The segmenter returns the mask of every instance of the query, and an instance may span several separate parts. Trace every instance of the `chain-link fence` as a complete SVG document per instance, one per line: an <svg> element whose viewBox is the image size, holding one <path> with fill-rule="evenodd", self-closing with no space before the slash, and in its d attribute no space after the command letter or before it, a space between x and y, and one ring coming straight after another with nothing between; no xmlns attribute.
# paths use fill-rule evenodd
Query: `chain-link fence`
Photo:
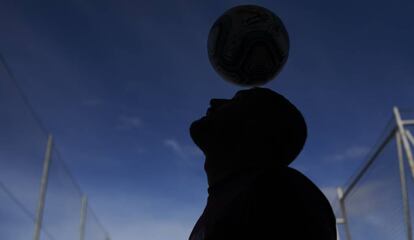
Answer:
<svg viewBox="0 0 414 240"><path fill-rule="evenodd" d="M33 110L3 58L0 54L0 202L0 239L25 240L29 239L40 240L72 240L76 239L85 240L109 240L109 235L88 204L86 196L82 191L63 160L54 144L51 136Z"/></svg>
<svg viewBox="0 0 414 240"><path fill-rule="evenodd" d="M339 235L340 239L353 240L377 239L375 240L404 239L412 240L412 231L411 208L409 199L413 199L413 195L414 185L412 171L413 161L411 149L414 144L414 139L411 135L410 129L414 122L413 120L403 120L400 112L398 108L394 108L394 117L386 129L384 136L380 139L379 143L373 150L369 156L368 160L343 188L338 188L338 202L336 205L336 211Z"/></svg>

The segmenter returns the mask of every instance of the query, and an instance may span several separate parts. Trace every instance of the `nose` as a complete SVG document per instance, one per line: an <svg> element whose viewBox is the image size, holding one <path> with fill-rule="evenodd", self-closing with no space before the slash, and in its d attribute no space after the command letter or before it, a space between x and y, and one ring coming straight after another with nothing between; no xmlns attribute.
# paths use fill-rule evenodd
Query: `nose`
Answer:
<svg viewBox="0 0 414 240"><path fill-rule="evenodd" d="M227 99L220 99L214 98L210 100L210 105L212 108L216 108L221 106L229 102L231 100Z"/></svg>

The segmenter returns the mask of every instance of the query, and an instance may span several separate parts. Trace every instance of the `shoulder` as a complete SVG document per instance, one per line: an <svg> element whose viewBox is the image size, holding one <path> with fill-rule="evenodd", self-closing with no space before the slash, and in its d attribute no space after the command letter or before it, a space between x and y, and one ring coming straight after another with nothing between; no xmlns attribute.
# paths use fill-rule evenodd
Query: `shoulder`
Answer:
<svg viewBox="0 0 414 240"><path fill-rule="evenodd" d="M267 169L260 173L253 183L252 191L258 191L258 193L263 190L263 194L270 195L268 194L282 196L279 194L297 194L301 195L305 194L309 194L321 197L321 198L325 199L324 195L314 183L307 177L302 173L295 169L288 167L281 168Z"/></svg>
<svg viewBox="0 0 414 240"><path fill-rule="evenodd" d="M273 173L268 171L258 177L251 189L248 211L248 224L257 232L268 233L274 231L275 226L281 231L295 232L297 227L301 224L300 220L305 218L310 220L306 225L300 227L310 236L324 236L325 234L332 235L336 234L335 219L332 209L329 202L324 195L314 183L303 174L294 169L287 167L283 169L279 169Z"/></svg>

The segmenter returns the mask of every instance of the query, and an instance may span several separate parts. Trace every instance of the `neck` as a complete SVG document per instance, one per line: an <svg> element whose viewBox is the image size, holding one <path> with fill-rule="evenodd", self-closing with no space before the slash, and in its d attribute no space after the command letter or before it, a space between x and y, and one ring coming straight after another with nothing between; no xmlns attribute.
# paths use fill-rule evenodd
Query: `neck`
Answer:
<svg viewBox="0 0 414 240"><path fill-rule="evenodd" d="M220 179L215 179L218 181L214 182L209 182L209 184L208 191L209 195L219 194L223 192L227 192L231 190L235 190L244 188L250 184L255 178L255 177L261 173L258 172L237 171L230 174Z"/></svg>
<svg viewBox="0 0 414 240"><path fill-rule="evenodd" d="M266 172L276 172L278 167L272 166L256 166L249 164L245 164L249 162L242 159L226 158L228 159L219 158L221 159L206 157L205 170L207 174L208 184L209 185L208 192L210 195L215 194L219 194L222 192L246 188L258 176ZM233 163L231 162L239 164L229 164L225 165L222 163Z"/></svg>

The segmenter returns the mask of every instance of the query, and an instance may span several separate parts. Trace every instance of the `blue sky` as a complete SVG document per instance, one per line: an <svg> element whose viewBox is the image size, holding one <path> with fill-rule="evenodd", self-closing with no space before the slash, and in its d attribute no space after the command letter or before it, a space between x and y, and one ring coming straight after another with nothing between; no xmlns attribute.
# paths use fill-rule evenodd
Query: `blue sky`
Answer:
<svg viewBox="0 0 414 240"><path fill-rule="evenodd" d="M270 9L280 16L287 28L291 41L290 57L282 73L266 86L286 96L304 113L309 129L309 136L304 150L293 166L302 171L320 187L332 194L333 188L344 183L363 161L364 157L375 143L391 116L393 105L412 109L414 43L414 3L410 1L355 0L343 1L311 1L301 0L279 1L163 1L159 0L147 1L83 1L79 0L59 1L0 0L0 51L5 57L31 103L49 131L54 134L59 151L84 191L88 193L92 205L114 239L185 239L202 210L206 199L206 180L203 171L203 156L191 141L188 132L189 124L205 113L210 97L231 97L239 88L220 79L208 62L206 43L209 28L218 16L234 5L249 3L261 5Z"/></svg>

